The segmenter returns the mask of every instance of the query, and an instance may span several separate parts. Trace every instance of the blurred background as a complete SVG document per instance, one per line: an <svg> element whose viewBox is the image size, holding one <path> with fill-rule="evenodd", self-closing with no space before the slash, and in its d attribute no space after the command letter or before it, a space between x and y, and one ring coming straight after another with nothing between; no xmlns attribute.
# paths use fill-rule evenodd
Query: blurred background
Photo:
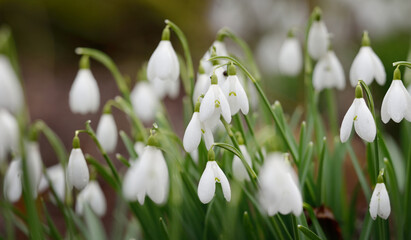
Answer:
<svg viewBox="0 0 411 240"><path fill-rule="evenodd" d="M263 83L271 101L280 100L286 112L291 114L295 108L304 104L302 73L298 78L289 78L278 75L277 61L279 48L286 37L289 29L294 28L301 43L305 33L306 22L310 13L315 6L322 7L324 20L332 37L333 48L343 65L347 78L352 61L360 48L362 31L368 30L373 48L384 64L387 72L387 81L384 87L372 86L377 110L392 79L392 62L407 59L410 42L411 24L409 14L411 10L411 0L335 0L331 1L297 0L214 0L207 1L193 0L75 0L68 1L56 0L39 0L35 1L15 0L0 0L0 24L6 24L11 27L16 42L28 105L32 120L42 119L59 135L69 151L75 130L83 128L86 120L91 119L95 129L101 114L87 115L75 115L70 112L68 104L68 93L78 69L79 58L74 52L75 47L89 47L98 49L110 55L118 65L122 73L129 76L135 83L138 70L147 61L159 42L165 19L169 19L176 23L184 32L188 40L196 69L199 61L212 43L218 30L226 26L248 42L253 50L263 76ZM100 109L107 100L119 94L113 79L108 70L92 60L91 69L98 82L101 94ZM177 133L182 137L185 127L182 118L181 96L177 100L165 99ZM354 98L354 92L347 80L346 90L337 93L339 119L339 123ZM49 166L58 162L44 140L40 142L44 164ZM87 138L82 139L82 150L97 156L94 144ZM129 130L125 116L114 113L119 130ZM109 205L114 203L115 199L109 198L111 189L102 183ZM172 33L173 47L182 55L181 45ZM230 41L226 41L230 52L241 55L238 49ZM395 137L398 133L397 127L389 123L386 128ZM104 219L108 225L112 219L110 210ZM120 142L117 149L120 153L124 148ZM407 83L411 80L406 78Z"/></svg>

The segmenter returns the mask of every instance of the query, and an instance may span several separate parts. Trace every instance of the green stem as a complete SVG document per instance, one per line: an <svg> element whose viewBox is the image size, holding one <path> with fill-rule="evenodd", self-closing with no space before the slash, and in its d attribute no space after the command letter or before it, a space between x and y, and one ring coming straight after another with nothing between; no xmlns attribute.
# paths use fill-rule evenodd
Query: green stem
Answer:
<svg viewBox="0 0 411 240"><path fill-rule="evenodd" d="M410 226L411 220L410 213L409 215L410 210L411 192L410 186L411 182L411 148L409 151L409 155L407 163L406 174L406 184L404 196L404 222L403 226L406 231L405 232L405 237L408 238L410 237L410 232L408 228L406 227Z"/></svg>
<svg viewBox="0 0 411 240"><path fill-rule="evenodd" d="M328 111L328 115L330 126L331 131L333 135L333 137L338 135L337 116L337 110L334 92L333 91L332 89L327 89L325 92Z"/></svg>

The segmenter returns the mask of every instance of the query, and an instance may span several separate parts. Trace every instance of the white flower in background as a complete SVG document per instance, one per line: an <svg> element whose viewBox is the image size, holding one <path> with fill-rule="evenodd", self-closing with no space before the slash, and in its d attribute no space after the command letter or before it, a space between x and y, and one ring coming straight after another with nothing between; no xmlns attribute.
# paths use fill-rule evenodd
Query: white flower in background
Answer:
<svg viewBox="0 0 411 240"><path fill-rule="evenodd" d="M387 123L391 118L395 122L399 123L404 117L407 121L411 121L411 96L405 88L401 79L401 73L398 67L397 67L394 72L393 80L383 100L381 110L381 118L384 123Z"/></svg>
<svg viewBox="0 0 411 240"><path fill-rule="evenodd" d="M233 175L237 180L242 181L247 180L245 181L250 181L250 179L247 171L244 165L239 157L235 155L233 159L232 166ZM242 155L243 153L244 158L249 166L252 167L252 163L250 155L249 155L245 145L241 144L239 145Z"/></svg>
<svg viewBox="0 0 411 240"><path fill-rule="evenodd" d="M116 124L113 115L108 111L102 115L98 124L96 135L104 150L105 149L108 153L112 153L115 149L117 144L118 137L118 134Z"/></svg>
<svg viewBox="0 0 411 240"><path fill-rule="evenodd" d="M356 90L356 97L344 117L341 125L340 132L340 136L341 142L346 142L350 136L353 124L356 132L362 139L368 142L373 142L375 138L376 134L376 127L374 119L372 115L363 98L361 85L357 85Z"/></svg>
<svg viewBox="0 0 411 240"><path fill-rule="evenodd" d="M322 20L321 17L321 13L319 9L318 8L316 18L313 22L309 31L307 43L308 52L311 57L316 60L320 59L323 55L325 55L329 46L329 36L328 31L325 24Z"/></svg>
<svg viewBox="0 0 411 240"><path fill-rule="evenodd" d="M178 79L180 71L179 63L177 55L169 39L170 37L170 32L167 26L163 32L162 39L150 58L147 67L147 77L150 82L154 85L154 89L161 99L166 96L164 95L168 92L171 97L175 97L178 93L179 87L179 82L178 84L178 88L175 82L178 82Z"/></svg>
<svg viewBox="0 0 411 240"><path fill-rule="evenodd" d="M367 31L363 33L362 45L351 66L350 71L350 80L353 87L356 85L358 80L362 80L368 85L370 85L374 79L376 80L379 85L384 85L386 80L386 73L383 65L379 57L378 57L370 46L370 42Z"/></svg>
<svg viewBox="0 0 411 240"><path fill-rule="evenodd" d="M22 172L21 159L17 158L17 159L12 160L7 170L4 178L3 187L3 191L5 199L12 203L18 201L20 198L22 194Z"/></svg>
<svg viewBox="0 0 411 240"><path fill-rule="evenodd" d="M298 39L293 36L290 32L289 35L282 45L279 54L278 61L280 73L281 73L288 76L296 76L301 72L302 68L303 59L302 55L302 51Z"/></svg>
<svg viewBox="0 0 411 240"><path fill-rule="evenodd" d="M29 179L31 189L33 197L36 198L37 196L38 187L40 183L42 175L43 166L43 162L42 161L38 142L32 141L26 141L25 144L26 158L27 164L27 168Z"/></svg>
<svg viewBox="0 0 411 240"><path fill-rule="evenodd" d="M208 149L209 150L214 143L214 140L211 128L206 124L200 121L199 111L200 105L199 101L198 103L197 101L195 108L195 112L194 112L190 121L185 131L183 139L183 145L185 150L190 153L196 150L201 140L201 135L203 135L207 150Z"/></svg>
<svg viewBox="0 0 411 240"><path fill-rule="evenodd" d="M150 199L157 204L163 204L167 201L169 190L169 175L167 165L161 150L157 147L159 143L156 141L154 136L150 136L148 143L144 150L143 154L141 154L136 162L130 166L124 177L122 190L124 198L129 201L133 201L138 200L141 205L143 205L147 194Z"/></svg>
<svg viewBox="0 0 411 240"><path fill-rule="evenodd" d="M260 177L259 175L260 182L259 199L262 206L270 217L278 213L284 214L288 214L292 212L295 216L299 216L302 212L303 208L303 204L297 176L290 164L285 158L284 154L274 153L267 156L263 165L260 170Z"/></svg>
<svg viewBox="0 0 411 240"><path fill-rule="evenodd" d="M151 84L144 81L139 81L135 86L132 91L130 96L134 111L136 114L143 122L148 123L154 121L155 115L158 109L159 105L159 100Z"/></svg>
<svg viewBox="0 0 411 240"><path fill-rule="evenodd" d="M71 111L74 113L84 114L97 112L100 104L100 94L97 82L89 68L89 63L88 56L83 56L80 62L80 68L76 76L72 86L70 90L69 97L69 103Z"/></svg>
<svg viewBox="0 0 411 240"><path fill-rule="evenodd" d="M0 162L1 162L6 159L7 155L10 151L17 151L18 146L19 134L19 129L17 121L14 116L4 109L0 109Z"/></svg>
<svg viewBox="0 0 411 240"><path fill-rule="evenodd" d="M93 180L87 184L87 186L78 194L77 198L76 207L76 213L79 215L83 215L86 205L88 205L95 214L100 217L104 216L106 212L106 200L103 192L100 186L97 181Z"/></svg>
<svg viewBox="0 0 411 240"><path fill-rule="evenodd" d="M387 219L389 216L391 211L390 202L389 196L381 175L377 178L379 178L378 182L376 185L371 198L369 206L369 211L372 218L374 220L376 219L377 215L383 219Z"/></svg>
<svg viewBox="0 0 411 240"><path fill-rule="evenodd" d="M199 69L197 77L197 80L195 84L193 95L193 102L197 102L197 101L201 95L205 95L205 94L210 86L210 79L206 73L202 65L204 64L200 63Z"/></svg>
<svg viewBox="0 0 411 240"><path fill-rule="evenodd" d="M89 181L89 172L86 160L85 159L84 155L80 147L80 144L79 139L76 135L73 140L73 148L70 154L69 160L66 171L68 184L71 189L74 185L74 187L79 190L83 189L88 183Z"/></svg>
<svg viewBox="0 0 411 240"><path fill-rule="evenodd" d="M230 107L226 98L224 94L221 89L217 83L217 77L214 73L211 78L211 85L204 97L204 99L202 100L199 112L201 122L209 121L213 123L210 127L213 128L220 118L221 114L225 120L229 123L231 122L231 116Z"/></svg>
<svg viewBox="0 0 411 240"><path fill-rule="evenodd" d="M56 194L61 201L64 201L65 197L65 192L66 180L64 170L61 164L57 164L48 168L47 168L46 172L48 176L49 177L53 187L56 192ZM49 183L45 175L43 174L39 185L38 190L39 193L43 192L49 187Z"/></svg>
<svg viewBox="0 0 411 240"><path fill-rule="evenodd" d="M20 111L24 103L23 89L22 88L19 80L12 66L8 57L0 53L0 108L5 108L15 114Z"/></svg>
<svg viewBox="0 0 411 240"><path fill-rule="evenodd" d="M213 50L214 48L215 50L215 56L228 56L228 53L225 45L223 41L223 39L219 39L215 41L214 41L211 47L206 52L201 60L201 62L204 68L204 70L207 75L211 75L213 71L213 66L212 62L208 61L212 56Z"/></svg>
<svg viewBox="0 0 411 240"><path fill-rule="evenodd" d="M196 149L188 154L190 154L190 156L194 162L194 163L198 164L199 159L199 155L198 148Z"/></svg>
<svg viewBox="0 0 411 240"><path fill-rule="evenodd" d="M143 154L145 146L146 146L143 142L137 141L134 145L134 149L135 151L139 156Z"/></svg>
<svg viewBox="0 0 411 240"><path fill-rule="evenodd" d="M231 64L228 69L228 77L227 79L222 86L222 89L224 93L230 107L230 108L231 115L235 115L241 108L242 113L244 114L248 114L249 109L249 105L248 98L245 91L236 74L236 67L232 64Z"/></svg>
<svg viewBox="0 0 411 240"><path fill-rule="evenodd" d="M335 54L333 50L328 50L326 54L322 57L320 59L317 63L314 69L313 74L313 86L318 92L326 88L336 88L340 90L345 89L345 77L344 70L339 60Z"/></svg>
<svg viewBox="0 0 411 240"><path fill-rule="evenodd" d="M198 195L201 202L205 204L209 203L213 199L215 192L215 186L216 182L220 183L221 185L224 197L228 202L231 200L231 191L229 182L227 178L224 173L218 165L215 159L214 151L210 149L209 154L209 160L203 173L200 179L198 186Z"/></svg>

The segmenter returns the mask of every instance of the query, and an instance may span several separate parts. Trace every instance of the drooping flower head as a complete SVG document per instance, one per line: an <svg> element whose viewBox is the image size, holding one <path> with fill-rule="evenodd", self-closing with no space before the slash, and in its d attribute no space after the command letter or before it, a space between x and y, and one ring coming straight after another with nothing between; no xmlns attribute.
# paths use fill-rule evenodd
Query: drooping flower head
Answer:
<svg viewBox="0 0 411 240"><path fill-rule="evenodd" d="M233 159L232 165L232 169L234 177L238 180L241 181L250 181L250 178L248 174L247 170L245 166L241 160L236 154ZM241 134L242 133L237 132L236 137L239 144L239 147L241 152L250 168L251 166L252 168L252 161L250 156L244 144L244 140Z"/></svg>
<svg viewBox="0 0 411 240"><path fill-rule="evenodd" d="M297 38L296 38L291 30L290 30L287 38L281 46L278 58L278 66L281 74L288 76L297 76L301 72L303 60L301 48Z"/></svg>
<svg viewBox="0 0 411 240"><path fill-rule="evenodd" d="M358 84L355 91L356 95L355 99L345 115L342 122L340 130L340 136L341 142L346 142L351 134L352 126L354 125L355 130L358 135L364 140L368 142L373 142L375 138L376 134L376 125L373 117L363 98L362 87Z"/></svg>
<svg viewBox="0 0 411 240"><path fill-rule="evenodd" d="M225 94L226 99L227 98L230 108L231 115L235 115L241 108L242 113L244 114L248 114L249 109L249 105L248 98L245 91L236 74L236 68L232 62L228 68L228 77L222 86L222 89Z"/></svg>
<svg viewBox="0 0 411 240"><path fill-rule="evenodd" d="M76 212L79 216L84 214L84 208L85 208L87 204L95 214L100 217L104 216L106 212L106 200L103 192L100 186L97 181L93 180L87 184L87 186L78 194L77 198L76 207Z"/></svg>
<svg viewBox="0 0 411 240"><path fill-rule="evenodd" d="M352 64L350 70L350 80L353 87L357 84L358 79L362 79L367 85L370 85L374 79L376 80L379 85L384 85L386 80L386 73L383 65L380 59L373 50L370 45L370 40L367 32L365 31L363 35L362 43L362 47L361 47Z"/></svg>
<svg viewBox="0 0 411 240"><path fill-rule="evenodd" d="M40 150L38 142L31 140L25 142L25 149L26 155L27 169L29 180L30 188L32 192L33 198L37 198L38 187L40 183L42 175L43 164L40 152Z"/></svg>
<svg viewBox="0 0 411 240"><path fill-rule="evenodd" d="M6 110L4 109L0 109L0 162L1 162L6 159L8 153L17 151L18 146L19 134L19 130L17 121L15 117Z"/></svg>
<svg viewBox="0 0 411 240"><path fill-rule="evenodd" d="M199 72L198 70L197 80L195 84L195 86L193 96L193 102L195 102L200 99L198 98L202 95L205 95L207 91L211 84L210 83L209 77L206 73L203 66L202 61L200 61Z"/></svg>
<svg viewBox="0 0 411 240"><path fill-rule="evenodd" d="M215 53L214 57L215 56L228 56L228 54L224 41L223 35L218 35L222 37L217 37L217 40L213 42L213 43L209 49L206 52L202 58L201 61L203 65L205 73L208 75L211 75L213 71L213 63L208 61L213 55L213 50Z"/></svg>
<svg viewBox="0 0 411 240"><path fill-rule="evenodd" d="M170 39L170 31L168 26L163 30L162 39L150 58L147 67L147 78L154 86L154 90L158 95L158 97L162 99L167 95L171 97L175 97L178 95L179 87L178 76L179 78L180 68L178 58L176 53L171 44Z"/></svg>
<svg viewBox="0 0 411 240"><path fill-rule="evenodd" d="M16 158L11 161L5 175L3 183L3 193L6 200L13 203L19 200L22 194L22 178L21 180L22 174L21 160L20 158Z"/></svg>
<svg viewBox="0 0 411 240"><path fill-rule="evenodd" d="M81 114L94 113L98 110L100 103L100 94L96 79L94 77L89 67L89 56L83 55L80 61L80 68L76 76L72 86L69 93L69 105L72 112Z"/></svg>
<svg viewBox="0 0 411 240"><path fill-rule="evenodd" d="M163 204L167 201L169 190L169 175L167 165L163 155L159 148L159 143L156 136L151 135L149 138L146 146L142 155L140 155L136 162L131 165L124 177L122 191L126 200L133 201L138 200L141 205L143 205L147 194L154 203L159 204Z"/></svg>
<svg viewBox="0 0 411 240"><path fill-rule="evenodd" d="M9 59L6 55L0 54L0 108L4 108L15 114L19 112L22 108L24 101L23 90L21 86L20 82L11 64Z"/></svg>
<svg viewBox="0 0 411 240"><path fill-rule="evenodd" d="M159 107L159 97L155 94L155 90L153 89L153 85L148 82L144 81L139 81L135 86L132 91L130 96L134 111L136 114L143 122L148 123L153 122L155 118L155 114L156 114Z"/></svg>
<svg viewBox="0 0 411 240"><path fill-rule="evenodd" d="M107 153L111 153L115 150L117 143L118 138L118 134L116 124L114 118L112 114L109 106L107 106L104 111L104 112L99 121L97 128L96 134L97 138L102 146L107 152Z"/></svg>
<svg viewBox="0 0 411 240"><path fill-rule="evenodd" d="M83 153L80 147L80 141L77 135L76 135L73 140L73 148L70 154L69 160L66 171L68 184L71 187L75 186L74 187L79 190L83 189L88 184L90 176L89 177L89 172L87 164Z"/></svg>
<svg viewBox="0 0 411 240"><path fill-rule="evenodd" d="M340 90L345 89L345 77L344 70L339 60L335 54L333 50L328 50L326 54L320 58L315 67L313 73L313 86L318 92L326 88L336 88Z"/></svg>
<svg viewBox="0 0 411 240"><path fill-rule="evenodd" d="M308 52L311 57L316 60L320 59L322 56L326 54L329 44L329 36L328 31L325 24L322 19L322 14L320 9L316 7L315 12L315 17L313 22L310 28L308 36L307 43Z"/></svg>
<svg viewBox="0 0 411 240"><path fill-rule="evenodd" d="M46 173L50 180L54 190L56 191L56 194L60 201L64 201L65 197L66 183L66 179L64 169L62 165L61 164L57 164L50 167L46 169ZM49 186L49 182L46 177L44 173L43 175L38 188L39 193L40 193L46 190Z"/></svg>
<svg viewBox="0 0 411 240"><path fill-rule="evenodd" d="M213 199L215 192L215 185L218 181L221 185L224 197L228 202L231 200L231 191L229 182L227 178L215 160L215 153L211 148L208 153L208 161L205 169L200 179L198 186L198 195L201 202L205 204L209 203Z"/></svg>
<svg viewBox="0 0 411 240"><path fill-rule="evenodd" d="M374 220L376 219L377 215L383 219L387 219L389 216L391 211L389 195L388 194L381 172L380 171L380 175L378 177L377 183L373 192L370 202L369 207L369 211L372 218Z"/></svg>
<svg viewBox="0 0 411 240"><path fill-rule="evenodd" d="M409 121L411 121L411 97L404 85L401 79L401 73L398 66L394 72L393 80L383 100L381 110L381 118L384 123L388 123L391 118L393 121L398 123L404 118Z"/></svg>

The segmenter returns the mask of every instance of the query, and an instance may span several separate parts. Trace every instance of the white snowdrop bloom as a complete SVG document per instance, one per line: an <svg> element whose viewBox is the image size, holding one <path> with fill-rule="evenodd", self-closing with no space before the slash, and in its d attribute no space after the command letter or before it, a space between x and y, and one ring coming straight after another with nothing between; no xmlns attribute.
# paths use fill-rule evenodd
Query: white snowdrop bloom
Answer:
<svg viewBox="0 0 411 240"><path fill-rule="evenodd" d="M80 145L78 137L76 136L73 140L73 148L70 154L69 161L66 170L68 184L71 189L74 185L74 187L79 190L83 189L88 184L89 180L89 172L86 160L85 159L84 155L80 147Z"/></svg>
<svg viewBox="0 0 411 240"><path fill-rule="evenodd" d="M214 153L211 149L212 153L210 157L210 151L209 154L209 160L203 173L200 179L198 186L198 195L200 200L203 204L207 204L213 199L215 192L215 186L216 182L220 183L221 185L224 197L228 203L231 199L231 191L229 182L227 178L224 173L218 165L214 158Z"/></svg>
<svg viewBox="0 0 411 240"><path fill-rule="evenodd" d="M89 68L80 68L71 88L69 95L69 103L71 111L74 113L84 114L97 112L100 102L100 95L98 86L97 82Z"/></svg>
<svg viewBox="0 0 411 240"><path fill-rule="evenodd" d="M203 135L207 150L208 149L209 150L214 143L214 140L212 130L208 125L203 122L200 121L199 108L201 108L199 102L197 102L195 108L195 112L194 112L190 121L185 131L183 139L183 145L185 150L190 153L196 150L201 140L201 136Z"/></svg>
<svg viewBox="0 0 411 240"><path fill-rule="evenodd" d="M217 124L219 119L221 114L225 120L229 123L231 122L231 116L230 107L226 98L223 92L220 87L217 83L217 77L214 73L211 78L211 85L204 97L201 103L199 111L200 119L201 122L210 121L215 124ZM212 129L216 125L210 125Z"/></svg>
<svg viewBox="0 0 411 240"><path fill-rule="evenodd" d="M199 160L199 155L198 148L193 151L189 153L194 162L194 163L198 164Z"/></svg>
<svg viewBox="0 0 411 240"><path fill-rule="evenodd" d="M169 190L169 175L167 165L161 150L157 148L158 144L152 135L148 140L148 144L145 148L143 153L135 163L130 166L124 177L122 190L124 198L129 201L133 201L138 200L141 205L143 205L147 194L155 204L163 204L167 201Z"/></svg>
<svg viewBox="0 0 411 240"><path fill-rule="evenodd" d="M17 151L18 146L19 134L19 129L17 121L14 116L4 109L0 109L0 162L2 162L6 158L8 153L11 151Z"/></svg>
<svg viewBox="0 0 411 240"><path fill-rule="evenodd" d="M281 47L279 54L278 61L279 66L278 66L281 73L288 76L296 76L301 72L302 66L303 61L302 52L298 39L293 36L289 36L284 42Z"/></svg>
<svg viewBox="0 0 411 240"><path fill-rule="evenodd" d="M351 134L352 126L354 125L355 130L360 137L364 140L368 142L373 142L375 138L376 134L376 127L374 119L362 96L362 89L360 85L357 85L356 92L356 97L344 117L341 125L340 132L340 136L341 142L346 142Z"/></svg>
<svg viewBox="0 0 411 240"><path fill-rule="evenodd" d="M241 160L238 156L235 155L233 159L232 165L232 169L234 177L240 181L245 181L243 180L250 181L250 179L247 171ZM252 163L251 158L245 146L246 145L240 144L242 145L239 145L242 155L243 153L244 158L249 166L252 167Z"/></svg>
<svg viewBox="0 0 411 240"><path fill-rule="evenodd" d="M385 185L383 182L378 182L380 183L377 183L372 195L370 202L369 209L370 214L373 220L375 220L377 216L377 215L383 219L387 219L389 216L391 211L390 202L389 196Z"/></svg>
<svg viewBox="0 0 411 240"><path fill-rule="evenodd" d="M148 123L154 121L156 112L157 112L159 105L159 100L153 89L152 85L150 83L143 81L139 81L135 86L132 91L130 96L134 111L136 114L143 122Z"/></svg>
<svg viewBox="0 0 411 240"><path fill-rule="evenodd" d="M411 121L411 96L405 88L401 79L401 73L398 67L394 70L394 77L392 82L383 100L381 110L381 118L384 123L387 123L391 118L395 122L399 123L404 117L407 121Z"/></svg>
<svg viewBox="0 0 411 240"><path fill-rule="evenodd" d="M329 46L329 36L328 31L324 22L322 21L320 13L318 13L317 18L313 22L309 31L307 43L308 52L311 57L316 60L320 59L323 55L325 55Z"/></svg>
<svg viewBox="0 0 411 240"><path fill-rule="evenodd" d="M260 182L259 199L262 206L269 216L272 216L278 213L285 214L293 213L295 216L299 216L302 212L303 208L302 196L299 188L297 176L289 162L285 159L284 154L274 153L267 156L263 165L260 170L260 177L259 175Z"/></svg>
<svg viewBox="0 0 411 240"><path fill-rule="evenodd" d="M386 80L386 73L383 65L379 57L378 57L370 46L370 41L367 32L364 32L362 43L362 47L361 47L352 64L350 70L350 80L353 87L356 85L358 80L362 80L368 85L370 85L374 79L376 80L379 85L384 85Z"/></svg>
<svg viewBox="0 0 411 240"><path fill-rule="evenodd" d="M215 55L218 56L228 56L228 53L225 45L222 39L220 39L215 41L214 41L212 45L209 49L204 55L201 61L202 61L203 66L206 74L211 75L213 70L213 64L209 61L208 61L212 56L213 48L215 48Z"/></svg>
<svg viewBox="0 0 411 240"><path fill-rule="evenodd" d="M241 108L241 110L243 114L248 114L249 109L249 105L248 98L245 91L236 74L236 68L232 63L229 67L228 72L228 76L227 80L223 83L222 88L222 89L229 104L230 108L231 115L235 115Z"/></svg>
<svg viewBox="0 0 411 240"><path fill-rule="evenodd" d="M217 77L218 82L217 83L220 87L225 83L227 78L224 73L225 73L226 69L225 66L219 67L216 65L215 68L214 73ZM213 74L211 74L209 78L209 79L211 78ZM210 81L209 82L210 84Z"/></svg>
<svg viewBox="0 0 411 240"><path fill-rule="evenodd" d="M8 57L0 53L0 108L5 108L15 114L21 110L24 103L24 99L23 90L21 86L20 82L12 66Z"/></svg>
<svg viewBox="0 0 411 240"><path fill-rule="evenodd" d="M115 149L117 144L118 137L118 134L116 124L113 115L110 113L104 113L101 117L99 121L96 133L97 138L101 144L104 150L105 149L108 153L112 153Z"/></svg>
<svg viewBox="0 0 411 240"><path fill-rule="evenodd" d="M25 144L26 157L28 174L29 178L30 185L33 197L36 198L37 196L38 187L41 181L43 164L38 143L34 141L26 141Z"/></svg>
<svg viewBox="0 0 411 240"><path fill-rule="evenodd" d="M135 151L139 156L143 154L145 146L146 146L143 142L137 141L134 145L134 149Z"/></svg>
<svg viewBox="0 0 411 240"><path fill-rule="evenodd" d="M200 64L199 69L198 75L197 76L197 80L195 84L193 95L193 102L197 102L197 101L201 95L205 95L210 85L210 79L206 73L202 65L204 64Z"/></svg>
<svg viewBox="0 0 411 240"><path fill-rule="evenodd" d="M326 88L332 88L334 87L340 90L345 89L345 77L344 70L339 60L335 54L333 50L328 50L326 54L322 57L320 59L317 63L314 69L313 74L313 86L318 92Z"/></svg>
<svg viewBox="0 0 411 240"><path fill-rule="evenodd" d="M15 202L19 200L22 194L22 172L21 159L15 159L13 160L12 160L6 172L3 184L3 191L5 199L6 199L10 202Z"/></svg>
<svg viewBox="0 0 411 240"><path fill-rule="evenodd" d="M77 214L79 215L83 215L86 205L88 205L95 214L100 217L104 216L106 212L106 199L102 190L100 186L97 181L93 180L87 184L87 186L77 195L76 209L75 209Z"/></svg>
<svg viewBox="0 0 411 240"><path fill-rule="evenodd" d="M57 164L55 165L50 167L46 169L46 172L51 181L53 187L58 197L61 201L64 201L65 197L65 188L66 184L65 177L65 173L63 168L61 164ZM45 175L43 174L39 185L38 190L39 193L44 192L48 187L49 189L49 183Z"/></svg>

